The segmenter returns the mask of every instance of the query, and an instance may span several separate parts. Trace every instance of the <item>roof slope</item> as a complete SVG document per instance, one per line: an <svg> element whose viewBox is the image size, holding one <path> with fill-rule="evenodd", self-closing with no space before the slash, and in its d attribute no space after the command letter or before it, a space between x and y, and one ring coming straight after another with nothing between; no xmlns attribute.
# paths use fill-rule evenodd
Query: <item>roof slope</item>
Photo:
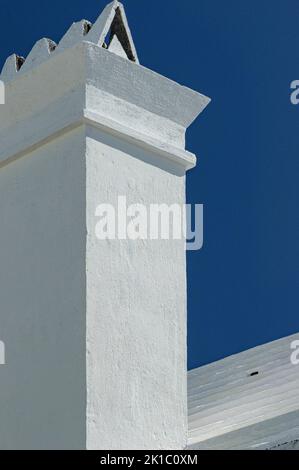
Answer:
<svg viewBox="0 0 299 470"><path fill-rule="evenodd" d="M291 361L291 343L299 338L297 334L227 358L223 360L189 372L188 379L189 445L194 448L268 448L286 444L299 438L299 365L293 365Z"/></svg>

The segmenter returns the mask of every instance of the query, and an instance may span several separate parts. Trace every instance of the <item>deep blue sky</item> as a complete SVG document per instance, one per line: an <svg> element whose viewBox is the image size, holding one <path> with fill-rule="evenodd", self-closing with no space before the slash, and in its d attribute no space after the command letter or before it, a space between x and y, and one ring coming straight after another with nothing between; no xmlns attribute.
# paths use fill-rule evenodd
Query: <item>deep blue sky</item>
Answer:
<svg viewBox="0 0 299 470"><path fill-rule="evenodd" d="M188 201L205 205L205 243L203 251L188 253L188 281L189 369L243 350L299 331L299 107L291 106L289 98L289 85L292 80L299 79L299 0L274 1L264 0L241 1L237 0L125 0L125 5L141 63L154 70L211 97L214 102L188 131L187 148L199 155L198 167L188 174ZM26 56L36 40L46 36L58 42L72 22L84 18L94 21L107 2L106 0L0 0L0 63L13 51Z"/></svg>

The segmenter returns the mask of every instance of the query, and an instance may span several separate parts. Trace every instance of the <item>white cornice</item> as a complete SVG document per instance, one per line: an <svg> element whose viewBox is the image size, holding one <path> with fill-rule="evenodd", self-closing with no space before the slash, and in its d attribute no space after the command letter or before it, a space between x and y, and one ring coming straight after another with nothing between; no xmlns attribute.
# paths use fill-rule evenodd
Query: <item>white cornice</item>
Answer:
<svg viewBox="0 0 299 470"><path fill-rule="evenodd" d="M6 83L6 104L0 106L0 157L2 164L14 159L71 128L85 124L96 126L121 138L148 149L161 157L187 170L196 165L196 157L185 150L185 129L207 105L210 99L172 81L89 42L82 42L65 50Z"/></svg>
<svg viewBox="0 0 299 470"><path fill-rule="evenodd" d="M177 148L126 127L106 117L92 111L85 109L69 115L61 115L56 119L49 123L48 119L43 119L43 113L32 117L11 127L0 133L0 167L13 161L31 152L39 147L76 128L84 125L94 127L102 131L115 136L132 144L147 150L152 153L171 163L180 167L185 171L192 168L196 165L196 158L194 154Z"/></svg>

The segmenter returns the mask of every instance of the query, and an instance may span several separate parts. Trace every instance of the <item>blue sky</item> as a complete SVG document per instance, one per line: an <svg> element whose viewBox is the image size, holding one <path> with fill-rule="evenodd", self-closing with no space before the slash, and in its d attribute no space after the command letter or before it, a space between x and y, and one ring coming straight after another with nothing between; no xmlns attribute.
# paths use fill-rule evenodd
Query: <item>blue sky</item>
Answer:
<svg viewBox="0 0 299 470"><path fill-rule="evenodd" d="M124 1L141 63L154 70L211 97L213 101L205 112L188 131L187 148L199 155L198 167L187 175L187 194L189 202L205 204L205 245L201 251L188 253L188 361L190 369L246 349L299 331L299 218L298 214L299 188L299 151L298 136L299 108L290 104L290 82L299 78L299 1L270 2L266 0L252 0L248 2L237 0L152 0ZM52 0L46 3L39 0L1 0L0 63L13 52L26 56L35 42L42 37L48 37L58 42L72 22L84 18L94 21L107 2L103 0Z"/></svg>

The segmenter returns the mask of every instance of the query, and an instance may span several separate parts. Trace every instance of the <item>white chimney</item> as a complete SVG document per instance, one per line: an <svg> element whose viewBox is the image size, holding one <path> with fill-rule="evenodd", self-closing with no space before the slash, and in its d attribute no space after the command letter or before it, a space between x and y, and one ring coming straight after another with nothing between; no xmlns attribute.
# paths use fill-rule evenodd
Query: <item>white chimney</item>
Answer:
<svg viewBox="0 0 299 470"><path fill-rule="evenodd" d="M209 99L140 66L122 4L116 1L107 6L92 28L87 20L73 24L58 46L47 38L37 42L26 60L14 55L7 59L0 78L5 84L5 104L0 106L0 299L0 338L5 346L5 366L0 366L0 449L183 449L187 444L186 288L185 240L99 240L96 236L96 211L99 204L105 203L117 206L118 196L125 196L128 203L185 204L185 171L195 166L196 157L185 150L185 130L208 104Z"/></svg>

